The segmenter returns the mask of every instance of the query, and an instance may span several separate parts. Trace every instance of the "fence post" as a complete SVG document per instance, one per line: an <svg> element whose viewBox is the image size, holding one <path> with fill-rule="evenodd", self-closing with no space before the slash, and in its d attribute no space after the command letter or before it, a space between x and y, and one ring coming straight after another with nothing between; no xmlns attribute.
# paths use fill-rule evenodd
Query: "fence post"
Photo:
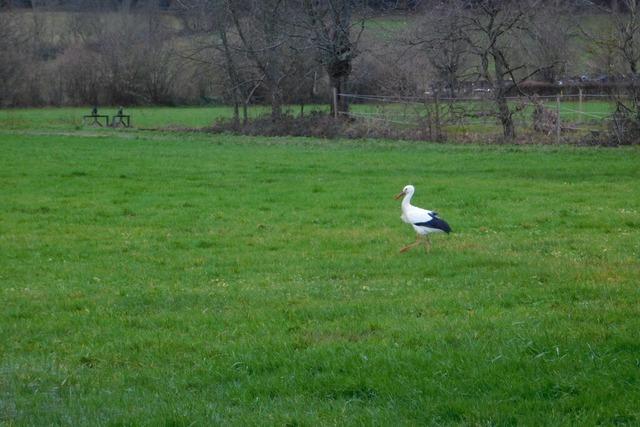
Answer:
<svg viewBox="0 0 640 427"><path fill-rule="evenodd" d="M556 111L557 115L556 126L556 136L557 142L559 145L560 141L561 129L560 108L560 95L557 95L556 104Z"/></svg>
<svg viewBox="0 0 640 427"><path fill-rule="evenodd" d="M582 123L583 109L583 93L582 88L579 88L579 106L578 111L579 109L579 114L578 123Z"/></svg>
<svg viewBox="0 0 640 427"><path fill-rule="evenodd" d="M433 136L432 135L432 121L431 114L432 114L429 108L429 97L425 90L424 97L424 107L425 109L426 117L425 117L428 129L428 137L429 141L432 141Z"/></svg>
<svg viewBox="0 0 640 427"><path fill-rule="evenodd" d="M435 135L437 140L440 141L442 137L441 134L440 112L439 109L439 90L436 89L434 92L435 92L435 131L436 135Z"/></svg>
<svg viewBox="0 0 640 427"><path fill-rule="evenodd" d="M333 98L334 118L337 119L338 117L338 105L337 92L337 88L333 86L332 91Z"/></svg>

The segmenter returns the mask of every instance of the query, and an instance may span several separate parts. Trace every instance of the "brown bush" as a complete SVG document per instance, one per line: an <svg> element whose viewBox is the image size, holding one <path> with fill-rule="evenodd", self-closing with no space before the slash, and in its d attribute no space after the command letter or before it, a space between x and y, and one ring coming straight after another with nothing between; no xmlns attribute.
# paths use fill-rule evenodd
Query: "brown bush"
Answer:
<svg viewBox="0 0 640 427"><path fill-rule="evenodd" d="M337 120L327 113L313 112L303 117L295 117L291 115L284 115L280 121L275 121L266 116L252 120L245 124L240 124L228 119L219 120L210 128L204 130L216 133L230 132L236 134L259 136L296 136L322 138L347 138L351 139L372 138L414 140L432 140L425 128L399 128L384 122L372 122L364 120L346 119Z"/></svg>
<svg viewBox="0 0 640 427"><path fill-rule="evenodd" d="M62 56L59 63L59 69L64 76L64 80L66 88L66 93L71 104L82 105L88 105L103 104L105 100L102 94L101 71L96 65L99 59L97 54L88 50L80 45L69 47Z"/></svg>

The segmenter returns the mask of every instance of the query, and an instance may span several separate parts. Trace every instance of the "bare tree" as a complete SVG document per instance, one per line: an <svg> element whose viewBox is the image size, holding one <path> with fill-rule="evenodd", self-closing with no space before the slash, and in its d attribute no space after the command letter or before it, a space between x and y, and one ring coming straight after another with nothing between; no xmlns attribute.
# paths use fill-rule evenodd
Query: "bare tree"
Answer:
<svg viewBox="0 0 640 427"><path fill-rule="evenodd" d="M460 0L459 6L456 10L460 13L461 28L464 33L471 52L479 62L477 74L489 87L496 105L496 116L501 123L505 140L513 140L516 135L513 119L514 110L510 107L506 96L524 80L539 71L537 69L530 73L524 74L526 66L517 53L516 41L525 37L534 13L539 9L541 1L537 0L480 0L473 2Z"/></svg>
<svg viewBox="0 0 640 427"><path fill-rule="evenodd" d="M619 0L612 3L610 7L599 6L599 10L605 12L610 18L610 28L606 31L592 32L582 27L583 33L609 58L610 70L615 70L616 65L620 65L619 71L624 77L627 99L617 96L617 110L614 116L614 133L619 142L636 142L640 135L640 0Z"/></svg>
<svg viewBox="0 0 640 427"><path fill-rule="evenodd" d="M538 70L536 78L552 83L566 75L568 67L575 55L573 49L576 39L576 30L571 18L574 11L572 6L561 0L548 1L534 14L525 29L527 36L520 44L522 48L523 58L528 65L529 70L533 69Z"/></svg>
<svg viewBox="0 0 640 427"><path fill-rule="evenodd" d="M183 58L218 69L223 77L218 83L223 87L223 91L234 106L234 121L237 126L240 121L240 109L242 105L244 123L248 121L248 106L257 83L258 79L246 72L245 61L241 54L243 50L239 43L240 41L233 29L233 23L226 0L184 0L178 4L182 7L180 13L184 28L189 37L189 44L182 53ZM215 80L215 76L209 76L209 80Z"/></svg>
<svg viewBox="0 0 640 427"><path fill-rule="evenodd" d="M21 54L21 51L25 43L25 37L16 17L9 11L3 11L0 15L0 56L3 60L0 60L0 106L12 104L15 93L15 89L19 86L20 78L24 73L26 65Z"/></svg>
<svg viewBox="0 0 640 427"><path fill-rule="evenodd" d="M445 88L450 97L455 97L461 81L470 76L470 56L468 40L468 36L465 32L462 20L462 10L458 9L462 4L448 4L440 3L431 9L427 9L408 34L403 42L409 47L409 52L418 49L426 57L435 74L436 86Z"/></svg>
<svg viewBox="0 0 640 427"><path fill-rule="evenodd" d="M249 3L233 0L181 0L184 27L190 33L190 47L185 50L184 57L209 64L220 71L223 78L217 80L234 106L234 121L239 125L239 109L242 104L245 124L247 120L247 106L253 97L263 95L266 89L272 108L272 116L275 121L280 117L283 103L288 102L304 102L311 98L318 75L312 72L312 65L309 56L310 47L305 43L307 39L296 25L301 19L300 3L279 1Z"/></svg>
<svg viewBox="0 0 640 427"><path fill-rule="evenodd" d="M283 82L293 71L295 67L288 59L291 53L293 41L291 36L294 32L286 18L291 6L288 2L281 0L254 0L250 1L226 0L226 4L229 14L242 46L243 54L252 61L259 75L259 80L267 89L269 94L271 107L271 117L275 122L282 117L283 95Z"/></svg>
<svg viewBox="0 0 640 427"><path fill-rule="evenodd" d="M358 3L353 0L303 0L304 10L307 18L306 27L310 35L310 41L316 52L317 59L325 69L329 77L331 89L337 94L337 112L334 109L333 101L331 105L332 113L348 113L348 99L341 96L352 70L353 59L358 55L357 45L364 28L364 16L354 21L354 10ZM305 24L301 23L304 29Z"/></svg>
<svg viewBox="0 0 640 427"><path fill-rule="evenodd" d="M615 45L613 46L621 58L627 69L633 76L637 75L640 59L640 4L638 0L619 0L622 6L621 10L610 10L613 16L614 24L618 36Z"/></svg>

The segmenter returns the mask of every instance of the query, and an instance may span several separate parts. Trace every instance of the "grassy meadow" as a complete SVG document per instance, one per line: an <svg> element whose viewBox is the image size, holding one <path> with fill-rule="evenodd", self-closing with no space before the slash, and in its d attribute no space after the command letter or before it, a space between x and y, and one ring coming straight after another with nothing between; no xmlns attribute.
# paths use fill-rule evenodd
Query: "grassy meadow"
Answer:
<svg viewBox="0 0 640 427"><path fill-rule="evenodd" d="M131 114L131 125L136 128L199 128L209 126L217 119L228 119L233 117L232 109L222 106L213 106L209 107L134 107L125 109L123 114ZM28 131L41 130L73 130L92 129L88 126L83 126L83 115L89 115L92 107L67 107L65 108L24 109L10 109L0 110L0 130L24 130ZM268 109L258 106L254 106L249 110L250 116L254 117L266 113ZM98 112L105 115L114 116L118 108L113 107L101 107Z"/></svg>
<svg viewBox="0 0 640 427"><path fill-rule="evenodd" d="M202 107L134 107L125 109L125 114L131 114L133 127L141 129L180 129L185 130L209 127L218 119L231 119L233 114L230 108L222 106ZM83 116L90 113L91 107L68 107L66 108L20 109L10 109L0 110L0 128L5 130L33 132L37 130L58 131L84 131L89 130L94 134L98 129L83 124ZM433 113L433 104L428 111L421 103L381 102L355 103L351 105L350 110L353 116L373 126L408 128L426 126L428 113ZM466 117L462 121L451 116L449 109L458 111L462 108L472 113L492 111L493 106L489 100L464 101L442 102L440 109L444 124L443 131L453 139L469 132L498 135L503 131L496 119L484 116L475 117ZM604 130L608 124L606 120L614 110L614 104L610 101L591 100L580 103L568 96L560 105L560 115L563 126L576 129L579 135L595 130ZM533 126L533 105L528 105L513 115L518 134L531 134ZM250 106L248 112L250 117L256 117L270 113L267 106ZM328 110L326 105L311 104L305 106L304 113ZM300 106L290 106L283 109L288 114L296 116L300 113ZM99 114L115 115L117 109L112 107L104 107L99 110ZM544 99L545 107L555 112L556 104L554 99ZM513 101L511 106L515 109L519 101ZM575 138L576 134L570 132L567 136Z"/></svg>
<svg viewBox="0 0 640 427"><path fill-rule="evenodd" d="M0 111L0 425L132 426L289 425L637 425L640 421L640 152L637 147L611 149L540 146L477 146L365 140L338 141L298 138L254 138L196 133L77 129L75 113L64 110ZM436 209L452 226L453 234L434 236L432 251L397 252L416 236L400 219L400 204L391 197L409 183L416 185L415 205ZM134 123L165 121L159 115L179 116L180 110L147 109L134 116ZM194 123L212 113L193 109L184 118Z"/></svg>

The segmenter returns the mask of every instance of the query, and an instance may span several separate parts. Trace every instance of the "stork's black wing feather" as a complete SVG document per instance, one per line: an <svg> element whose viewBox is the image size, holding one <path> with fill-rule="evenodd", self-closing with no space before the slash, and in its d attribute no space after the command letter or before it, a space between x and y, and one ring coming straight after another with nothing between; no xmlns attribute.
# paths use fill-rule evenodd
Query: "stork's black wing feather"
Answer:
<svg viewBox="0 0 640 427"><path fill-rule="evenodd" d="M446 233L451 232L451 228L447 222L441 219L434 213L431 217L432 219L426 222L414 223L414 225L419 226L427 227L441 230Z"/></svg>

